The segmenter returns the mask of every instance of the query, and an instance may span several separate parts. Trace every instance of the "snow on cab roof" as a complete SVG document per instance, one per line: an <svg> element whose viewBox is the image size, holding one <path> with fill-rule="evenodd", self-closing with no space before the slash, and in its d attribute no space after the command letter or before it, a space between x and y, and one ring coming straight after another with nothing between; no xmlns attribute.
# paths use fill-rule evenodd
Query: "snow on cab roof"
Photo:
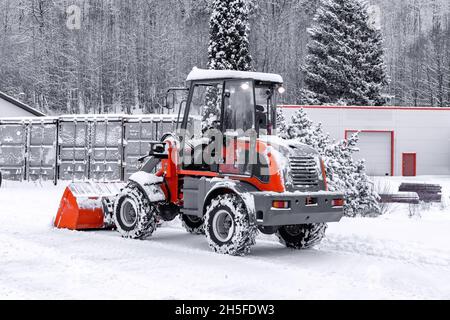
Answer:
<svg viewBox="0 0 450 320"><path fill-rule="evenodd" d="M283 79L280 75L276 74L255 72L242 71L228 70L208 70L196 68L194 67L188 76L186 81L200 80L225 79L233 78L244 79L252 79L266 82L283 83Z"/></svg>

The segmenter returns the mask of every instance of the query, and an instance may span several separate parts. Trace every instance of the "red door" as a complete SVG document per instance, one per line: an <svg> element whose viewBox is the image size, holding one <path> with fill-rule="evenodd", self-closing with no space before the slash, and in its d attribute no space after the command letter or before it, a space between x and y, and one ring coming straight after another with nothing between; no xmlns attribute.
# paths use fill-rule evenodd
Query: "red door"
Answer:
<svg viewBox="0 0 450 320"><path fill-rule="evenodd" d="M402 165L403 171L403 176L416 176L416 153L403 153L402 161L403 161Z"/></svg>

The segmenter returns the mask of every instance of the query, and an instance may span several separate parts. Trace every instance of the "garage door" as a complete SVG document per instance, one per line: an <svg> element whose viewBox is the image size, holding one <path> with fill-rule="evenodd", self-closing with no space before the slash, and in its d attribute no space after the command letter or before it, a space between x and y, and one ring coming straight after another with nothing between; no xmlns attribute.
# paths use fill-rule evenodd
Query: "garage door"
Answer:
<svg viewBox="0 0 450 320"><path fill-rule="evenodd" d="M360 151L355 154L354 159L362 159L366 160L367 174L374 176L390 176L392 173L391 161L392 157L392 132L364 132L364 131L359 134L360 139L358 145ZM350 132L347 134L351 134L355 132Z"/></svg>

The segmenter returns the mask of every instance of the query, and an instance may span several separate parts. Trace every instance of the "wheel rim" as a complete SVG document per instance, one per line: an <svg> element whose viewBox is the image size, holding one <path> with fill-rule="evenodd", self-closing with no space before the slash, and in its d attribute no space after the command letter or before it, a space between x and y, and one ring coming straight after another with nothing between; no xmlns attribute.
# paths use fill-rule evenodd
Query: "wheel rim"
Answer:
<svg viewBox="0 0 450 320"><path fill-rule="evenodd" d="M225 210L219 210L214 216L212 225L214 234L217 239L222 242L226 242L230 240L233 236L235 227L233 218L229 212Z"/></svg>
<svg viewBox="0 0 450 320"><path fill-rule="evenodd" d="M129 228L133 227L137 220L137 215L136 210L133 203L130 200L126 199L122 204L120 211L120 215L122 222L125 226Z"/></svg>
<svg viewBox="0 0 450 320"><path fill-rule="evenodd" d="M299 225L291 225L289 226L285 226L285 230L287 234L294 237L300 235L301 231L301 226Z"/></svg>

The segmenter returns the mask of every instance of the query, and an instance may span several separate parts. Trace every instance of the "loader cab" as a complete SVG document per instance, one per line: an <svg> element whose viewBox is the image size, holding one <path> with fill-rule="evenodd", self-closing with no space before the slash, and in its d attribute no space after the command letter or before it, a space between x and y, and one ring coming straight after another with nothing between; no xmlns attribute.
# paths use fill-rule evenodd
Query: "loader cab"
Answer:
<svg viewBox="0 0 450 320"><path fill-rule="evenodd" d="M273 134L276 124L276 93L282 86L282 80L281 76L260 73L233 71L217 71L196 69L192 71L187 80L189 90L189 94L184 112L180 112L179 119L181 132L180 136L182 165L182 169L195 170L244 175L251 175L251 167L239 159L248 155L238 153L248 150L250 146L239 147L239 143L246 143L253 141L260 135L268 135ZM230 145L230 141L238 141L234 146L236 154L232 155L239 164L229 163L222 152ZM214 142L215 150L208 150L208 145L211 149L211 142Z"/></svg>

